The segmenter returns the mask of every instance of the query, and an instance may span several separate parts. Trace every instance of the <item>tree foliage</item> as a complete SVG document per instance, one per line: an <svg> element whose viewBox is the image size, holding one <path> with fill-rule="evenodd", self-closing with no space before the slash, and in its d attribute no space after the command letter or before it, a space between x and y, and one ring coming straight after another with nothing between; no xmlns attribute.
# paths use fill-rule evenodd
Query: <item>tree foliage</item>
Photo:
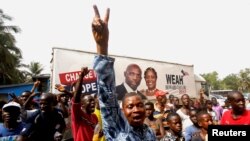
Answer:
<svg viewBox="0 0 250 141"><path fill-rule="evenodd" d="M249 92L250 90L250 68L245 68L244 70L240 70L239 75L239 90L243 92Z"/></svg>
<svg viewBox="0 0 250 141"><path fill-rule="evenodd" d="M210 73L202 74L200 75L203 76L207 83L211 86L211 90L220 90L218 89L226 90L224 89L238 90L244 92L244 93L249 92L250 92L250 68L247 68L240 70L241 71L237 74L231 74L227 76L222 80L218 79L218 73L215 71Z"/></svg>
<svg viewBox="0 0 250 141"><path fill-rule="evenodd" d="M215 71L213 71L213 72L205 74L201 74L202 78L203 76L206 81L211 87L211 89L218 90L216 89L221 89L222 85L221 87L221 80L219 80L218 75L219 74Z"/></svg>
<svg viewBox="0 0 250 141"><path fill-rule="evenodd" d="M16 33L20 32L20 30L18 26L5 25L5 21L7 20L11 21L12 19L11 17L7 15L0 9L0 57L1 55L0 64L0 84L10 84L19 83L24 81L24 77L23 72L19 71L19 69L18 69L21 65L22 54L20 49L15 45L16 43L15 37L14 37L12 33Z"/></svg>
<svg viewBox="0 0 250 141"><path fill-rule="evenodd" d="M29 75L33 76L37 76L37 75L41 74L41 73L44 69L42 65L43 64L41 64L38 62L31 62L27 67L29 70Z"/></svg>
<svg viewBox="0 0 250 141"><path fill-rule="evenodd" d="M224 89L238 90L239 88L240 80L237 74L231 74L227 76L223 79L222 83L224 84Z"/></svg>
<svg viewBox="0 0 250 141"><path fill-rule="evenodd" d="M6 21L11 21L13 17L11 17L6 14L0 8L0 57L1 55L0 64L0 85L14 84L21 83L32 80L31 77L40 74L43 70L43 66L38 62L32 62L28 65L23 64L21 63L22 57L21 49L19 49L16 45L16 40L13 34L14 33L18 33L22 30L17 26L9 25L5 25ZM22 70L20 69L24 67L29 69L27 70L29 71Z"/></svg>

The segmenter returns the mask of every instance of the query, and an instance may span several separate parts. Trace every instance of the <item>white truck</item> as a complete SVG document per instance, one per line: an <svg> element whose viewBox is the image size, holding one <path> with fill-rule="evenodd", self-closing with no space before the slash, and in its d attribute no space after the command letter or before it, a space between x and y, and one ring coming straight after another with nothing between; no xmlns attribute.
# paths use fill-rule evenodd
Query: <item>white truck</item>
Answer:
<svg viewBox="0 0 250 141"><path fill-rule="evenodd" d="M116 86L124 82L124 72L128 64L133 63L138 64L141 68L143 73L147 67L153 67L157 72L158 77L157 82L157 88L162 90L166 90L170 94L180 97L181 95L186 93L190 95L190 97L194 98L199 96L199 91L202 87L202 84L205 80L200 76L194 74L194 69L193 65L188 65L152 60L130 57L126 56L108 55L115 58L115 64ZM62 48L54 47L52 50L51 70L52 72L51 77L51 81L50 89L52 93L59 93L55 88L55 84L61 84L70 87L73 83L77 81L81 67L86 66L90 69L90 73L84 78L83 93L95 93L97 90L96 75L92 68L93 59L96 54L91 52ZM147 88L143 75L141 82L137 90L145 89Z"/></svg>

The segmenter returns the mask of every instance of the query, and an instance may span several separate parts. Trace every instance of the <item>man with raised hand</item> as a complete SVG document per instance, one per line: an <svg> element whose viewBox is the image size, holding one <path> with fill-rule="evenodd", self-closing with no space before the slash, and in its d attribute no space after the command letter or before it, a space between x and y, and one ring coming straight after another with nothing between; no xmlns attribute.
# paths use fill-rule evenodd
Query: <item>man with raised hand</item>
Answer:
<svg viewBox="0 0 250 141"><path fill-rule="evenodd" d="M115 82L114 63L114 59L107 56L108 54L108 46L109 32L108 28L109 12L108 8L104 20L101 20L99 12L96 6L94 5L95 16L92 25L92 30L94 38L96 42L97 51L97 55L94 60L94 68L97 74L98 92L101 114L103 121L103 130L106 140L125 141L129 140L132 141L155 141L156 137L154 133L148 126L143 123L145 118L145 109L143 101L141 97L136 93L132 93L126 94L123 100L122 105L123 113L121 110L118 103L115 93Z"/></svg>

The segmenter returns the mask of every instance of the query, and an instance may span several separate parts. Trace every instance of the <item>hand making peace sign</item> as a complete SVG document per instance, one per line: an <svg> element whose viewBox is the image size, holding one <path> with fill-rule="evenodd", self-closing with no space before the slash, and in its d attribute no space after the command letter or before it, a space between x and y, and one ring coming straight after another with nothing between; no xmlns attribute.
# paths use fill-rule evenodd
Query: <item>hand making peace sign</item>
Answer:
<svg viewBox="0 0 250 141"><path fill-rule="evenodd" d="M98 9L96 5L94 5L93 8L94 8L95 16L92 23L92 32L97 45L97 53L100 54L107 55L108 53L108 43L109 35L108 24L110 9L108 8L106 12L105 16L103 20L100 17L100 15Z"/></svg>

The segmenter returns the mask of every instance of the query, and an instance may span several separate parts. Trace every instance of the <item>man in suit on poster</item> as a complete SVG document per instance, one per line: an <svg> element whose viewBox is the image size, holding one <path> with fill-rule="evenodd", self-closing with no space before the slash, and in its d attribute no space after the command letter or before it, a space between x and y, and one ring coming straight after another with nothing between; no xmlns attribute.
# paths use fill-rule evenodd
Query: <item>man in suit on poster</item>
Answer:
<svg viewBox="0 0 250 141"><path fill-rule="evenodd" d="M125 80L126 81L121 84L117 86L116 85L116 90L117 98L119 101L122 100L126 93L135 92L143 98L141 99L147 99L144 95L137 90L137 89L140 84L142 77L142 72L140 67L136 64L129 64L126 69L124 73Z"/></svg>

